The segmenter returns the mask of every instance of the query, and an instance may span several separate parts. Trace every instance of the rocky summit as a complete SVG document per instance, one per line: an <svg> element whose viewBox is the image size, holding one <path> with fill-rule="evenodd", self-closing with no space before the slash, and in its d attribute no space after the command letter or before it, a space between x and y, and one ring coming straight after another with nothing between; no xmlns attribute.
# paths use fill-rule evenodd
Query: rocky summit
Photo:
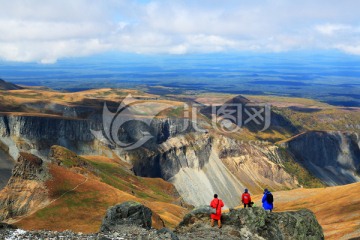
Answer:
<svg viewBox="0 0 360 240"><path fill-rule="evenodd" d="M167 239L171 240L194 239L220 239L229 240L233 239L254 240L262 240L267 239L278 240L299 239L319 240L324 239L322 228L317 221L314 214L308 210L303 210L291 212L273 213L268 212L260 208L232 209L228 212L223 214L222 218L223 228L210 227L210 210L209 206L202 206L195 209L186 215L174 231L164 228L157 230L150 228L152 213L150 209L137 202L126 202L109 208L104 219L99 233L91 234L74 233L70 231L61 232L41 231L25 231L6 224L1 225L0 238L9 240L16 239L94 239L98 240L121 239Z"/></svg>
<svg viewBox="0 0 360 240"><path fill-rule="evenodd" d="M152 220L151 222L152 212L150 209L145 206L141 204L136 202L129 201L124 203L117 205L109 209L108 210L102 224L101 229L102 232L111 231L115 231L122 229L117 227L127 225L135 225L140 226L147 229L151 229Z"/></svg>
<svg viewBox="0 0 360 240"><path fill-rule="evenodd" d="M223 227L220 229L210 226L209 221L210 208L207 206L201 206L186 215L183 220L176 229L176 232L185 239L260 239L286 240L289 239L311 239L315 240L324 239L322 228L316 219L315 215L309 210L303 210L291 212L271 213L257 207L244 209L230 209L229 212L222 215L222 221Z"/></svg>

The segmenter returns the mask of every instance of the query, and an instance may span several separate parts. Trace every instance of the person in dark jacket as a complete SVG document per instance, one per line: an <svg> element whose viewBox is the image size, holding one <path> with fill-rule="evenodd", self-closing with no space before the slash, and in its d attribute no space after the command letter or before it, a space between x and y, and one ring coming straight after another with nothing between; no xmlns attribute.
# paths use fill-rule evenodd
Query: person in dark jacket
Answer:
<svg viewBox="0 0 360 240"><path fill-rule="evenodd" d="M211 208L214 208L216 212L211 214L211 224L212 228L214 225L214 221L217 220L218 222L218 227L220 228L222 227L221 222L221 209L224 205L223 201L220 199L218 199L218 195L216 194L214 194L214 198L211 202L210 204Z"/></svg>
<svg viewBox="0 0 360 240"><path fill-rule="evenodd" d="M273 196L271 192L267 189L264 189L264 194L262 200L262 205L265 210L270 210L271 213L273 209Z"/></svg>
<svg viewBox="0 0 360 240"><path fill-rule="evenodd" d="M249 193L248 194L248 189L245 189L244 193L242 195L242 203L244 204L244 208L248 207L252 207L251 204L251 197Z"/></svg>

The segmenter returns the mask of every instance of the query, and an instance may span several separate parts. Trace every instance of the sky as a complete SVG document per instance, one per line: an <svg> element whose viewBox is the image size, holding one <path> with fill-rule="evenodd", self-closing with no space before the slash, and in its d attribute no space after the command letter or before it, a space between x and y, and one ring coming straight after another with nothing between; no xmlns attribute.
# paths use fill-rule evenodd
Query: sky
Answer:
<svg viewBox="0 0 360 240"><path fill-rule="evenodd" d="M68 58L89 56L100 53L119 52L141 54L168 54L173 55L246 52L265 53L299 51L338 51L353 55L360 55L360 20L359 15L360 1L356 0L224 0L202 0L198 1L188 0L148 0L60 0L0 0L0 59L4 61L33 62L48 64L54 63L61 59Z"/></svg>

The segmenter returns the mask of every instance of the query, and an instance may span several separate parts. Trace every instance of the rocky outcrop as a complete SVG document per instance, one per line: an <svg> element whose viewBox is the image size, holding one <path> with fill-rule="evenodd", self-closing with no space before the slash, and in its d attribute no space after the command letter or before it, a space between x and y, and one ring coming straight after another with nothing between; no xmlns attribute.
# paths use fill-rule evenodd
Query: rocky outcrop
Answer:
<svg viewBox="0 0 360 240"><path fill-rule="evenodd" d="M312 212L306 209L293 212L269 213L261 208L233 209L229 212L222 215L223 228L211 227L209 219L210 209L208 206L202 206L193 210L185 216L180 224L172 231L166 228L158 230L150 228L152 211L139 203L135 202L127 202L114 206L108 210L102 224L100 232L92 234L79 234L68 231L62 232L38 231L26 231L19 229L15 230L7 225L0 227L0 237L12 239L38 239L42 238L86 239L139 239L150 240L164 239L170 240L195 239L219 239L230 240L234 239L247 240L259 240L270 239L275 240L300 239L319 240L324 239L323 231Z"/></svg>
<svg viewBox="0 0 360 240"><path fill-rule="evenodd" d="M262 193L265 186L274 190L281 190L287 188L295 188L299 186L297 179L286 172L282 165L283 159L278 155L276 146L265 144L261 145L249 142L239 141L224 137L216 139L216 146L219 157L226 166L231 172L235 176L253 193Z"/></svg>
<svg viewBox="0 0 360 240"><path fill-rule="evenodd" d="M112 231L121 231L121 228L125 225L133 225L142 227L148 229L150 229L152 225L152 211L147 207L137 202L128 201L118 205L112 207L107 210L105 218L103 220L100 230L101 232Z"/></svg>
<svg viewBox="0 0 360 240"><path fill-rule="evenodd" d="M174 232L180 236L185 236L192 239L272 239L276 240L297 239L311 239L315 240L324 239L322 228L317 221L315 215L309 210L302 210L294 212L271 213L267 212L261 208L231 209L230 212L222 215L223 228L220 230L211 228L209 222L209 208L205 205L194 210L186 215Z"/></svg>
<svg viewBox="0 0 360 240"><path fill-rule="evenodd" d="M35 210L49 202L45 182L48 178L48 173L45 165L41 159L33 155L21 152L20 155L12 173L12 176L4 189L0 191L0 219L2 220L22 216Z"/></svg>
<svg viewBox="0 0 360 240"><path fill-rule="evenodd" d="M330 186L347 184L360 181L360 140L359 135L355 133L336 132L312 131L311 132L307 132L293 138L285 144L290 152L294 157L294 159L302 165L323 182Z"/></svg>
<svg viewBox="0 0 360 240"><path fill-rule="evenodd" d="M266 211L261 208L233 209L229 212L222 215L222 229L215 228L211 228L209 218L211 211L210 206L200 206L187 214L173 232L167 229L160 230L155 233L148 232L155 239L187 239L252 239L257 240L272 239L276 240L299 239L304 239L317 240L324 239L322 228L319 224L314 214L310 211L305 209L303 210L291 212L271 213ZM139 227L150 229L151 223L151 210L140 204L135 202L126 202L113 207L108 210L102 224L101 229L101 233L112 232L122 233L128 226ZM163 238L159 237L163 234Z"/></svg>
<svg viewBox="0 0 360 240"><path fill-rule="evenodd" d="M83 158L79 156L75 153L63 147L55 145L50 148L49 158L51 162L56 164L56 165L70 168L73 167L81 167L86 168L84 167L89 167L89 164Z"/></svg>

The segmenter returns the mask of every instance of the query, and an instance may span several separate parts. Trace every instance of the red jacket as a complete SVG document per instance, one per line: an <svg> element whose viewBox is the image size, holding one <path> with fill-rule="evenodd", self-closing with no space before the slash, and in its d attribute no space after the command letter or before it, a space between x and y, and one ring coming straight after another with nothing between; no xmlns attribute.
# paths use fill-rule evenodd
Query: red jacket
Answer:
<svg viewBox="0 0 360 240"><path fill-rule="evenodd" d="M242 196L242 203L247 204L249 204L251 201L251 197L249 193L243 193Z"/></svg>
<svg viewBox="0 0 360 240"><path fill-rule="evenodd" d="M211 214L211 218L215 220L220 220L221 218L221 209L224 205L223 201L221 199L215 198L211 201L210 205L211 207L216 209L216 214Z"/></svg>

